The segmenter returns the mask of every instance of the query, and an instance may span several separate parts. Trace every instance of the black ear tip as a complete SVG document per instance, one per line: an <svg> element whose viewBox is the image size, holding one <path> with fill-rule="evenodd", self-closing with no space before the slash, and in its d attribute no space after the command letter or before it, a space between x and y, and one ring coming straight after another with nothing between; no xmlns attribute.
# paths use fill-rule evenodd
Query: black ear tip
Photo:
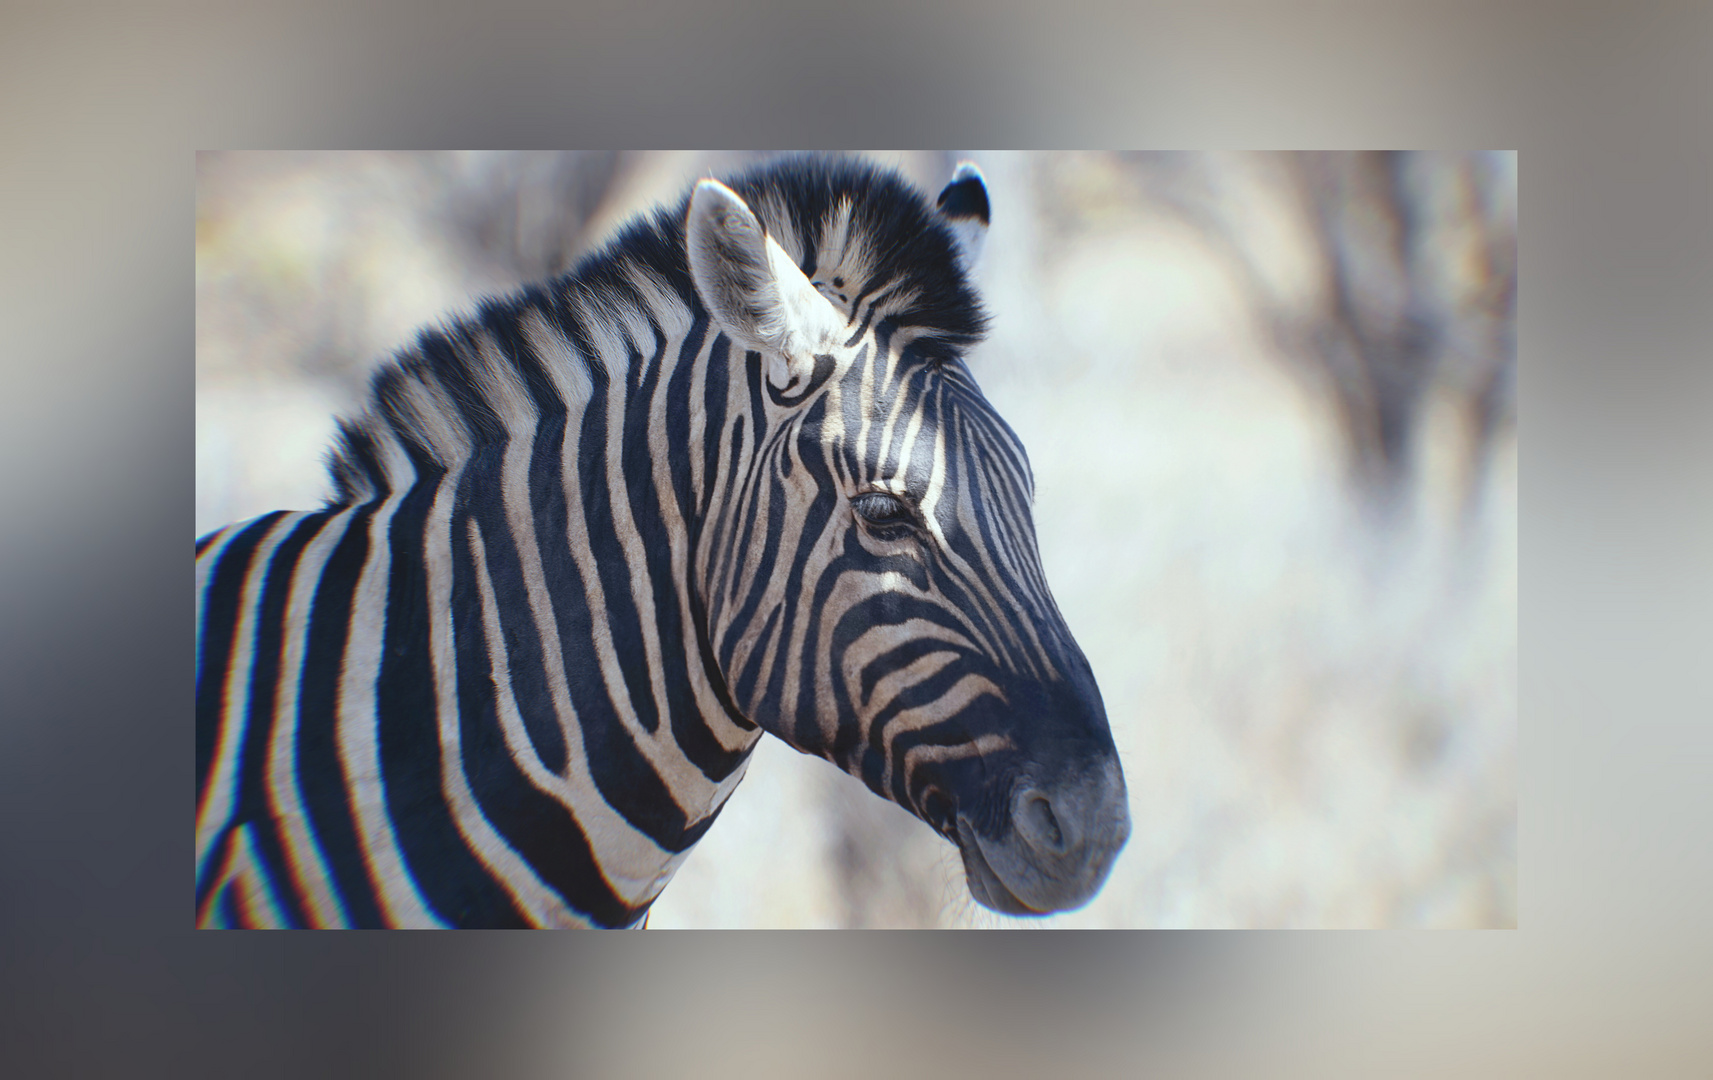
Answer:
<svg viewBox="0 0 1713 1080"><path fill-rule="evenodd" d="M985 186L978 175L971 175L955 180L944 188L938 197L938 208L945 217L954 221L976 218L984 225L990 224L990 209Z"/></svg>

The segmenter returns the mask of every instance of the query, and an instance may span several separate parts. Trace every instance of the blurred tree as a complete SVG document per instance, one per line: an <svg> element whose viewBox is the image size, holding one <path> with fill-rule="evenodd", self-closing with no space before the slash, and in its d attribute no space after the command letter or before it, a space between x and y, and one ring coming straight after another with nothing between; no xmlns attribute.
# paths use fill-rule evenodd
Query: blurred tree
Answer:
<svg viewBox="0 0 1713 1080"><path fill-rule="evenodd" d="M487 262L499 275L530 282L563 272L596 238L587 235L588 227L612 191L629 155L608 151L576 152L447 153L436 161L443 177L445 235L469 257Z"/></svg>
<svg viewBox="0 0 1713 1080"><path fill-rule="evenodd" d="M1427 395L1437 384L1455 397L1467 426L1465 499L1476 497L1494 437L1515 416L1516 192L1515 155L1496 153L1364 152L1225 155L1146 153L1127 156L1145 191L1202 231L1228 260L1258 317L1282 353L1331 396L1346 449L1347 468L1357 495L1385 512L1397 508L1413 477L1415 438ZM1256 228L1268 216L1287 220Z"/></svg>

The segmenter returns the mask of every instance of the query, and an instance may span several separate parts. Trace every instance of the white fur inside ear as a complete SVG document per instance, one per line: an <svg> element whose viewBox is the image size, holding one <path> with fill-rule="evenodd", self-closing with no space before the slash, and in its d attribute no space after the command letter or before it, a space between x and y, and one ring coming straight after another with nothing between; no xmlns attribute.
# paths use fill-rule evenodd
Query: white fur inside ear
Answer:
<svg viewBox="0 0 1713 1080"><path fill-rule="evenodd" d="M839 343L846 325L845 317L814 285L784 250L769 237L767 246L781 307L784 332L781 349L795 360L804 354L812 361L814 355L828 352Z"/></svg>
<svg viewBox="0 0 1713 1080"><path fill-rule="evenodd" d="M697 185L691 200L686 228L687 256L694 284L713 317L730 336L751 350L769 348L780 335L780 303L762 226L737 193L715 180L704 180Z"/></svg>
<svg viewBox="0 0 1713 1080"><path fill-rule="evenodd" d="M829 352L838 341L845 320L771 237L738 194L716 180L703 180L692 195L686 229L687 253L693 282L715 321L742 348L768 356L769 381L783 389L810 377L816 355Z"/></svg>

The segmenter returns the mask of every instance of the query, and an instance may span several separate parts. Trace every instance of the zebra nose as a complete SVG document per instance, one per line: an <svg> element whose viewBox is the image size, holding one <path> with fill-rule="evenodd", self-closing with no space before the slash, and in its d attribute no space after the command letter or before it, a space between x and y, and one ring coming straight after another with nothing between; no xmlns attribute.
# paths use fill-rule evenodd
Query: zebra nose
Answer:
<svg viewBox="0 0 1713 1080"><path fill-rule="evenodd" d="M1056 859L1116 851L1124 845L1130 830L1127 796L1121 773L1114 762L1111 767L1082 770L1075 778L1058 784L1024 786L1012 799L1012 824L1022 842L1039 857Z"/></svg>
<svg viewBox="0 0 1713 1080"><path fill-rule="evenodd" d="M1127 792L1116 755L1056 770L1052 779L1038 778L1020 787L1010 798L1010 827L997 837L984 834L963 814L957 818L958 840L972 896L985 905L1004 914L1041 914L1072 909L1088 902L1101 887L1131 831Z"/></svg>
<svg viewBox="0 0 1713 1080"><path fill-rule="evenodd" d="M1014 825L1027 843L1038 851L1055 855L1062 855L1077 843L1075 833L1067 830L1076 829L1073 821L1061 822L1059 815L1054 810L1051 795L1031 786L1018 794L1014 816Z"/></svg>

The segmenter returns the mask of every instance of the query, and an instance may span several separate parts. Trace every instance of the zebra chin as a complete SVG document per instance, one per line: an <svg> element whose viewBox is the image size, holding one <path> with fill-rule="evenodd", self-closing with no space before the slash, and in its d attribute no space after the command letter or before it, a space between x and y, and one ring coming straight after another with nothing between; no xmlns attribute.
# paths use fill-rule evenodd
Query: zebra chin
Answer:
<svg viewBox="0 0 1713 1080"><path fill-rule="evenodd" d="M1077 909L1090 901L1101 888L1131 832L1127 793L1118 762L1112 758L1059 784L1020 786L1011 797L1009 818L1001 835L987 836L964 813L956 817L956 837L972 898L987 908L1005 915L1036 916Z"/></svg>

